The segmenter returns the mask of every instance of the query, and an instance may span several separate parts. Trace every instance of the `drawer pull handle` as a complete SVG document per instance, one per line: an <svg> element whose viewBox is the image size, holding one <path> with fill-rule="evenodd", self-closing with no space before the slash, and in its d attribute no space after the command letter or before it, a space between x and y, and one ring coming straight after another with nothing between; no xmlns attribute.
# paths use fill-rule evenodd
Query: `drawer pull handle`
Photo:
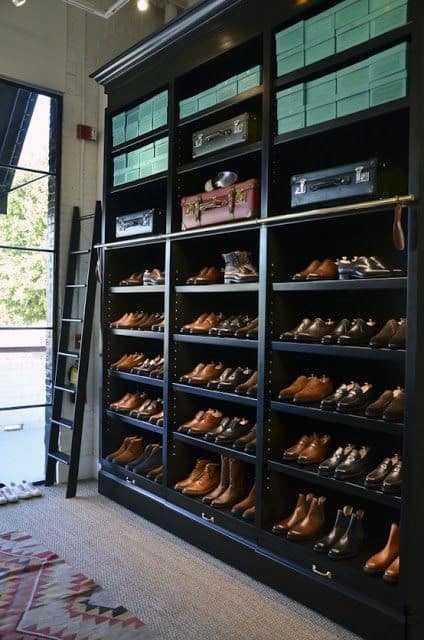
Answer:
<svg viewBox="0 0 424 640"><path fill-rule="evenodd" d="M333 580L333 576L332 572L329 571L325 572L320 571L314 563L312 566L312 571L316 574L322 577L324 577L331 580L332 578Z"/></svg>
<svg viewBox="0 0 424 640"><path fill-rule="evenodd" d="M201 518L210 523L214 523L214 516L207 516L203 511Z"/></svg>
<svg viewBox="0 0 424 640"><path fill-rule="evenodd" d="M131 479L127 476L126 478L125 476L125 480L129 483L135 485L135 480Z"/></svg>

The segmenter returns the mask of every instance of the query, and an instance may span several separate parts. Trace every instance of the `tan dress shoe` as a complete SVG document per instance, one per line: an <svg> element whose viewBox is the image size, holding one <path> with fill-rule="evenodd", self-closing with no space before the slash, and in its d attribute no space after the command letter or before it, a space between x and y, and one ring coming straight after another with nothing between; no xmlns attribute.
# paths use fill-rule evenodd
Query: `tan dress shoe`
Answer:
<svg viewBox="0 0 424 640"><path fill-rule="evenodd" d="M299 522L303 521L307 514L311 503L314 497L314 496L311 492L305 496L304 494L299 494L295 508L291 515L274 524L273 529L273 533L282 534L286 533Z"/></svg>
<svg viewBox="0 0 424 640"><path fill-rule="evenodd" d="M128 278L121 280L119 283L120 286L125 286L138 285L143 284L143 274L139 272L132 273Z"/></svg>
<svg viewBox="0 0 424 640"><path fill-rule="evenodd" d="M325 435L313 440L299 455L297 461L300 464L306 465L319 464L330 455L332 447L332 439L330 435Z"/></svg>
<svg viewBox="0 0 424 640"><path fill-rule="evenodd" d="M122 454L126 449L129 445L132 440L137 440L139 436L135 436L131 437L126 437L121 445L118 450L106 456L106 459L110 461L114 458Z"/></svg>
<svg viewBox="0 0 424 640"><path fill-rule="evenodd" d="M199 386L206 385L210 381L219 378L225 367L222 363L217 364L211 363L206 365L198 375L194 376L190 376L187 383L195 386Z"/></svg>
<svg viewBox="0 0 424 640"><path fill-rule="evenodd" d="M183 433L187 432L190 428L195 427L199 422L205 413L205 411L199 411L195 414L194 418L182 424L178 429L178 431Z"/></svg>
<svg viewBox="0 0 424 640"><path fill-rule="evenodd" d="M181 333L190 333L192 327L202 323L208 316L210 314L206 313L202 313L198 318L196 318L193 322L185 324L181 329Z"/></svg>
<svg viewBox="0 0 424 640"><path fill-rule="evenodd" d="M116 410L121 404L125 404L125 402L129 400L133 394L127 392L121 399L111 403L109 406L110 409Z"/></svg>
<svg viewBox="0 0 424 640"><path fill-rule="evenodd" d="M118 366L122 363L128 358L128 354L125 354L114 363L111 364L110 367L112 369L116 368Z"/></svg>
<svg viewBox="0 0 424 640"><path fill-rule="evenodd" d="M188 379L192 378L193 377L198 377L203 370L206 366L204 363L200 363L196 365L192 371L188 373L181 376L180 378L180 382L182 382L187 383Z"/></svg>
<svg viewBox="0 0 424 640"><path fill-rule="evenodd" d="M205 467L201 476L191 484L185 487L182 492L187 495L194 496L204 496L210 492L219 484L220 472L220 464L208 462Z"/></svg>
<svg viewBox="0 0 424 640"><path fill-rule="evenodd" d="M322 496L321 497L312 499L308 513L305 518L289 530L287 534L287 538L294 541L305 540L309 540L314 538L321 534L325 526L325 509L326 497Z"/></svg>
<svg viewBox="0 0 424 640"><path fill-rule="evenodd" d="M379 552L369 558L364 567L365 572L372 575L384 573L400 554L400 534L399 527L396 523L392 523L388 539L384 548Z"/></svg>
<svg viewBox="0 0 424 640"><path fill-rule="evenodd" d="M310 436L304 435L293 445L287 449L283 453L283 460L290 461L294 461L298 458L302 451L312 444L312 442L319 439L318 433L314 433Z"/></svg>
<svg viewBox="0 0 424 640"><path fill-rule="evenodd" d="M279 393L278 398L285 401L293 399L295 395L301 391L309 382L310 378L304 375L301 375L290 385L287 387L282 389Z"/></svg>
<svg viewBox="0 0 424 640"><path fill-rule="evenodd" d="M218 326L222 319L222 315L220 314L211 313L201 320L195 321L191 326L189 332L194 335L207 335L210 330Z"/></svg>
<svg viewBox="0 0 424 640"><path fill-rule="evenodd" d="M181 490L190 485L200 478L206 466L210 461L205 459L198 458L194 468L188 477L178 482L173 487L178 490Z"/></svg>
<svg viewBox="0 0 424 640"><path fill-rule="evenodd" d="M337 265L333 260L329 259L325 259L317 269L311 273L307 274L306 280L310 281L321 280L334 280L339 279L339 273Z"/></svg>
<svg viewBox="0 0 424 640"><path fill-rule="evenodd" d="M293 402L297 404L306 404L319 402L332 393L334 389L332 381L326 376L319 378L313 375L309 380L306 386L294 395Z"/></svg>
<svg viewBox="0 0 424 640"><path fill-rule="evenodd" d="M295 281L302 281L306 280L307 276L312 273L316 272L319 268L321 264L320 260L315 259L302 271L299 272L294 275L292 279Z"/></svg>
<svg viewBox="0 0 424 640"><path fill-rule="evenodd" d="M196 425L189 429L188 434L194 436L203 435L207 433L218 426L221 421L223 417L223 413L221 411L217 410L208 409Z"/></svg>

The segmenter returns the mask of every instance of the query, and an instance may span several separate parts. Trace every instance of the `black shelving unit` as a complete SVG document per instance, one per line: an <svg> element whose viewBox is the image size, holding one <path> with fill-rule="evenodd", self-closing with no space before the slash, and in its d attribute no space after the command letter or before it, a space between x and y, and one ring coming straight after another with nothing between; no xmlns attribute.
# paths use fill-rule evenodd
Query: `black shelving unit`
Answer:
<svg viewBox="0 0 424 640"><path fill-rule="evenodd" d="M261 3L257 0L205 0L171 24L92 75L107 91L103 241L102 245L103 406L100 433L100 492L371 640L421 640L424 633L420 593L424 564L421 541L424 511L420 488L424 443L424 411L419 394L424 378L424 235L420 199L424 153L422 123L424 44L424 7L420 0L409 0L408 24L302 69L276 77L275 33L336 4L335 0L289 1ZM312 80L405 41L409 43L409 97L341 118L277 136L276 95L279 90ZM409 191L386 199L331 206L327 203L298 211L290 208L290 176L379 156L396 163L409 173ZM284 462L281 454L304 433L330 433L336 446L349 442L370 445L378 461L399 451L405 466L401 497L363 487L363 477L347 483L318 475L317 469ZM357 558L336 563L313 552L313 542L296 544L271 533L273 524L291 512L299 491L327 496L328 529L332 526L336 509L346 504L365 510L366 545ZM328 374L335 383L370 380L378 391L405 385L407 405L404 425L277 400L279 391L301 373ZM182 231L180 198L204 191L204 182L222 170L235 170L242 179L258 178L261 182L261 211L257 220ZM256 483L256 513L254 522L246 522L174 490L175 482L187 476L199 456L218 461L221 454L242 460L250 481ZM342 317L408 318L407 350L282 342L277 337L304 317ZM230 416L243 416L257 424L256 456L178 432L178 427L200 410L215 408ZM293 282L291 278L314 258L372 255L403 269L401 278ZM167 127L114 149L111 142L111 117L167 87L169 99ZM191 152L192 133L246 111L254 112L261 120L261 140L193 160ZM169 171L113 188L112 157L119 151L133 149L162 135L169 135ZM180 377L201 361L247 366L259 372L257 399L181 383ZM262 65L263 77L261 86L181 120L178 102L208 88L212 77L218 82L251 66ZM159 484L105 460L126 436L141 433L147 442L162 443L164 476ZM182 334L180 328L205 311L238 313L260 316L258 340ZM257 284L186 285L187 279L206 265L223 266L221 254L238 249L249 250L260 274ZM366 576L362 568L368 557L384 546L391 522L401 522L401 581L394 586ZM141 204L167 211L166 228L157 236L116 240L115 217L141 209ZM109 404L130 390L164 398L164 428L109 411ZM163 380L112 371L109 366L123 354L140 351L151 357L163 352L165 363ZM165 332L110 329L109 324L125 312L137 309L165 313ZM164 287L119 287L117 283L132 272L156 267L165 271ZM391 238L395 205L403 204L407 247L402 253L395 249Z"/></svg>

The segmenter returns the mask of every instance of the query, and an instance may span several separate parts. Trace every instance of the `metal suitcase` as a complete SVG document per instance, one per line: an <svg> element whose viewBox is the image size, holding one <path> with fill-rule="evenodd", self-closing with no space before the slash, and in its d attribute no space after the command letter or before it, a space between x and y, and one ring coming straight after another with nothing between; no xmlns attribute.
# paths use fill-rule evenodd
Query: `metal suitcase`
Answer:
<svg viewBox="0 0 424 640"><path fill-rule="evenodd" d="M165 214L163 211L156 209L150 209L139 212L117 216L115 224L115 232L116 238L131 237L141 235L163 233L165 230Z"/></svg>
<svg viewBox="0 0 424 640"><path fill-rule="evenodd" d="M248 113L244 113L238 116L200 131L194 133L192 137L192 150L193 158L195 158L224 149L239 144L256 141L259 139L260 131L258 117L254 114Z"/></svg>
<svg viewBox="0 0 424 640"><path fill-rule="evenodd" d="M393 167L377 159L372 159L361 162L291 177L291 207L296 207L325 202L370 196L378 198L406 193L407 187L406 173L401 169Z"/></svg>

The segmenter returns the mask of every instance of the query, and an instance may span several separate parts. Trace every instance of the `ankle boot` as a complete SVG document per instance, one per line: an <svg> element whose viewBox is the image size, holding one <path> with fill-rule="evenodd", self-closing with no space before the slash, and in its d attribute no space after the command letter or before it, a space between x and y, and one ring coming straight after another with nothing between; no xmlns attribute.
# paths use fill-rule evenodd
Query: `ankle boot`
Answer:
<svg viewBox="0 0 424 640"><path fill-rule="evenodd" d="M188 486L183 489L183 494L198 497L204 496L213 490L219 484L220 470L220 465L216 463L208 462L200 478Z"/></svg>
<svg viewBox="0 0 424 640"><path fill-rule="evenodd" d="M142 441L142 437L140 437L136 440L132 440L127 447L124 452L112 459L113 463L125 465L140 456L143 450Z"/></svg>
<svg viewBox="0 0 424 640"><path fill-rule="evenodd" d="M323 496L312 499L307 516L300 522L288 531L287 536L288 540L297 541L309 540L318 536L322 531L325 525L325 506L326 498Z"/></svg>
<svg viewBox="0 0 424 640"><path fill-rule="evenodd" d="M185 487L190 485L200 478L206 466L209 462L209 460L200 458L197 460L194 468L188 477L178 482L174 485L174 489L182 491Z"/></svg>
<svg viewBox="0 0 424 640"><path fill-rule="evenodd" d="M274 524L272 532L276 534L285 534L287 531L305 518L309 510L310 504L314 496L311 492L305 498L305 494L299 494L295 508L291 515Z"/></svg>
<svg viewBox="0 0 424 640"><path fill-rule="evenodd" d="M318 541L314 546L314 551L321 553L327 553L345 533L349 525L350 519L353 512L353 507L349 506L345 506L343 509L339 509L337 512L335 523L332 530L325 536Z"/></svg>
<svg viewBox="0 0 424 640"><path fill-rule="evenodd" d="M389 537L385 546L381 551L369 558L364 567L365 572L372 575L384 573L400 553L400 536L399 527L396 523L392 523L389 535Z"/></svg>
<svg viewBox="0 0 424 640"><path fill-rule="evenodd" d="M218 508L230 508L240 501L244 495L245 491L245 468L242 462L236 459L230 458L229 463L229 476L230 478L228 487L219 497L212 501L212 506Z"/></svg>
<svg viewBox="0 0 424 640"><path fill-rule="evenodd" d="M364 510L359 510L355 513L352 513L349 524L345 532L330 550L328 556L333 559L345 559L352 558L358 555L363 543L364 537L363 522L364 514Z"/></svg>
<svg viewBox="0 0 424 640"><path fill-rule="evenodd" d="M242 251L236 251L225 254L221 254L225 262L224 283L228 284L232 283L253 282L258 282L258 274L256 269L251 262L251 256L250 252Z"/></svg>
<svg viewBox="0 0 424 640"><path fill-rule="evenodd" d="M202 502L209 504L218 497L225 492L229 485L229 457L221 454L221 465L220 480L219 484L216 489L202 498Z"/></svg>
<svg viewBox="0 0 424 640"><path fill-rule="evenodd" d="M255 506L256 499L256 495L255 484L253 486L247 497L246 497L240 502L234 505L231 512L234 516L240 517L244 516L245 512Z"/></svg>
<svg viewBox="0 0 424 640"><path fill-rule="evenodd" d="M106 460L111 461L116 457L123 453L129 445L132 440L137 439L137 435L132 437L126 437L121 445L118 450L106 456Z"/></svg>
<svg viewBox="0 0 424 640"><path fill-rule="evenodd" d="M390 583L395 583L399 580L400 566L400 556L397 557L390 565L386 570L383 576L383 580Z"/></svg>

